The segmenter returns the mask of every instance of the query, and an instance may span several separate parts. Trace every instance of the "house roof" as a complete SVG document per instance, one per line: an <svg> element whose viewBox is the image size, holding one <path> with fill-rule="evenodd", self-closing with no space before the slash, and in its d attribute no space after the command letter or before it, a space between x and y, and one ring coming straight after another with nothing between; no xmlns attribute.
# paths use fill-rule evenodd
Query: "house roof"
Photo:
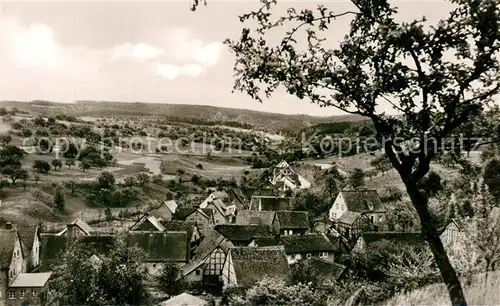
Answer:
<svg viewBox="0 0 500 306"><path fill-rule="evenodd" d="M240 287L249 287L253 285L264 277L281 278L288 282L291 278L290 269L288 265L284 248L281 245L276 247L238 247L230 248L229 252L231 257L237 281L237 285Z"/></svg>
<svg viewBox="0 0 500 306"><path fill-rule="evenodd" d="M308 212L304 211L277 211L275 214L275 218L279 219L280 229L309 229Z"/></svg>
<svg viewBox="0 0 500 306"><path fill-rule="evenodd" d="M421 232L363 232L360 237L367 245L384 240L387 240L393 242L397 242L417 245L426 243L422 236Z"/></svg>
<svg viewBox="0 0 500 306"><path fill-rule="evenodd" d="M92 227L80 219L78 218L69 224L74 225L75 225L81 229L86 235L90 235L94 233L95 231ZM66 228L59 232L58 235L63 235L66 233L67 229L67 226Z"/></svg>
<svg viewBox="0 0 500 306"><path fill-rule="evenodd" d="M274 167L278 168L285 168L290 166L286 160L283 160Z"/></svg>
<svg viewBox="0 0 500 306"><path fill-rule="evenodd" d="M188 235L188 237L191 237L194 231L196 226L195 223L178 220L161 220L160 222L163 227L167 232L172 231L186 231Z"/></svg>
<svg viewBox="0 0 500 306"><path fill-rule="evenodd" d="M168 200L164 202L164 204L174 215L176 211L176 210L178 206L178 205L175 200Z"/></svg>
<svg viewBox="0 0 500 306"><path fill-rule="evenodd" d="M344 190L341 192L344 199L347 207L349 211L358 212L376 211L380 211L383 209L381 201L379 196L376 190L362 189L357 189L353 190Z"/></svg>
<svg viewBox="0 0 500 306"><path fill-rule="evenodd" d="M47 283L52 274L50 271L45 273L20 273L9 286L11 288L39 288L44 287Z"/></svg>
<svg viewBox="0 0 500 306"><path fill-rule="evenodd" d="M41 270L51 270L51 266L58 263L62 258L66 250L66 237L55 234L46 234L42 233L41 237L40 256Z"/></svg>
<svg viewBox="0 0 500 306"><path fill-rule="evenodd" d="M345 224L352 225L361 215L361 213L360 212L350 211L345 211L339 219L338 221Z"/></svg>
<svg viewBox="0 0 500 306"><path fill-rule="evenodd" d="M246 241L251 242L255 236L270 236L270 230L269 226L263 225L236 225L230 224L232 225L217 225L214 229L220 233L229 240L233 242L240 241Z"/></svg>
<svg viewBox="0 0 500 306"><path fill-rule="evenodd" d="M294 253L304 253L328 251L334 251L335 249L331 241L327 238L325 234L314 233L316 234L298 235L280 236L280 242L285 248L287 254Z"/></svg>
<svg viewBox="0 0 500 306"><path fill-rule="evenodd" d="M230 188L226 191L229 196L232 200L237 202L240 204L245 204L248 200L245 195L241 190L241 189L235 187L231 187L233 188Z"/></svg>
<svg viewBox="0 0 500 306"><path fill-rule="evenodd" d="M337 263L325 261L325 260L314 258L310 258L305 260L304 261L304 265L309 268L312 275L314 275L320 279L325 280L331 279L332 280L338 280L347 268L346 266Z"/></svg>
<svg viewBox="0 0 500 306"><path fill-rule="evenodd" d="M9 267L11 262L12 257L15 245L16 238L17 232L14 230L0 230L0 269L4 269Z"/></svg>
<svg viewBox="0 0 500 306"><path fill-rule="evenodd" d="M293 197L264 196L259 196L253 195L251 203L251 210L259 210L259 200L261 204L261 210L266 211L278 211L289 210L293 209L292 205Z"/></svg>
<svg viewBox="0 0 500 306"><path fill-rule="evenodd" d="M173 217L174 219L179 220L184 220L192 214L197 211L198 211L207 218L211 217L213 213L211 209L207 208L178 208L175 213Z"/></svg>
<svg viewBox="0 0 500 306"><path fill-rule="evenodd" d="M76 243L83 244L89 248L91 247L95 253L100 254L106 254L110 252L114 247L117 240L116 235L110 234L100 234L102 235L86 236L82 236L77 239Z"/></svg>
<svg viewBox="0 0 500 306"><path fill-rule="evenodd" d="M185 265L182 269L182 277L190 273L204 263L206 258L217 248L220 247L226 254L230 247L234 246L231 241L230 241L217 231L213 229L208 229L206 232L204 237L197 248L193 252L193 259Z"/></svg>
<svg viewBox="0 0 500 306"><path fill-rule="evenodd" d="M144 222L147 221L154 227L159 231L163 231L165 230L163 226L160 222L154 215L147 213L141 217L131 228L131 230L134 230Z"/></svg>
<svg viewBox="0 0 500 306"><path fill-rule="evenodd" d="M212 210L214 209L218 211L222 216L226 216L228 214L226 205L224 203L220 198L216 198L213 200L208 202L208 203L207 207L207 209L211 209ZM208 207L212 207L210 208L208 208Z"/></svg>
<svg viewBox="0 0 500 306"><path fill-rule="evenodd" d="M33 246L35 235L36 235L38 226L18 226L17 228L19 236L20 239L24 249L28 252L31 252Z"/></svg>
<svg viewBox="0 0 500 306"><path fill-rule="evenodd" d="M189 242L186 231L178 232L152 232L154 231L144 232L129 232L127 239L128 246L137 246L146 252L146 261L151 262L165 261L182 262L187 261L188 255L188 242Z"/></svg>
<svg viewBox="0 0 500 306"><path fill-rule="evenodd" d="M191 295L187 293L182 293L158 304L158 306L202 306L209 305L209 301L207 301L198 297Z"/></svg>
<svg viewBox="0 0 500 306"><path fill-rule="evenodd" d="M266 225L271 226L274 218L275 212L273 211L262 211L242 210L238 210L236 216L235 223L245 225Z"/></svg>

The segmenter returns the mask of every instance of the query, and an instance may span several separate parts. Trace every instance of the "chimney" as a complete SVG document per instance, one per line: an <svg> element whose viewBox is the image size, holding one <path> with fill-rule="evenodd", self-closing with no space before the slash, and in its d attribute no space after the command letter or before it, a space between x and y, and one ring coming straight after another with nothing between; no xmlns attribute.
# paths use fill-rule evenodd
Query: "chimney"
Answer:
<svg viewBox="0 0 500 306"><path fill-rule="evenodd" d="M13 226L11 222L6 222L5 227L6 230L12 230L13 228Z"/></svg>

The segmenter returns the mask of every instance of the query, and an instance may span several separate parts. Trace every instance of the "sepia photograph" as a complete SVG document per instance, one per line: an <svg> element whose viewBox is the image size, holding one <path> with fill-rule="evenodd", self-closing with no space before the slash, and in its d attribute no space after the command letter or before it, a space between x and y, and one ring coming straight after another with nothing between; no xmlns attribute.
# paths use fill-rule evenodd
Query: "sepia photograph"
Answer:
<svg viewBox="0 0 500 306"><path fill-rule="evenodd" d="M500 4L499 0L98 0L90 1L0 0L0 306L395 306L500 306Z"/></svg>

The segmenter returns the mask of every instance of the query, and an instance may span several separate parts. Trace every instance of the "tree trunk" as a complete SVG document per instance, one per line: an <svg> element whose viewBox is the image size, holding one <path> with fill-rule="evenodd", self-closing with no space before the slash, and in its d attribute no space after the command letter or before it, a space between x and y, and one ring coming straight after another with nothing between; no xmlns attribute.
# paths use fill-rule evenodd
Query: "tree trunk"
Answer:
<svg viewBox="0 0 500 306"><path fill-rule="evenodd" d="M431 218L431 215L428 209L428 201L420 192L416 186L410 186L406 185L407 190L412 202L418 213L421 224L421 229L423 237L428 243L447 289L453 306L466 306L467 304L460 281L453 267L450 262L434 223Z"/></svg>

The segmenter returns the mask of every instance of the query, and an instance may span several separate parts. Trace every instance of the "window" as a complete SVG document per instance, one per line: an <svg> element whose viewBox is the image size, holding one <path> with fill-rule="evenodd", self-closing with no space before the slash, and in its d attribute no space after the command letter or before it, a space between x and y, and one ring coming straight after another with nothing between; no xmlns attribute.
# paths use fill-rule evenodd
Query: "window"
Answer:
<svg viewBox="0 0 500 306"><path fill-rule="evenodd" d="M320 254L320 258L327 258L328 256L328 252L321 252Z"/></svg>
<svg viewBox="0 0 500 306"><path fill-rule="evenodd" d="M21 290L20 293L20 298L23 299L25 295L25 290Z"/></svg>
<svg viewBox="0 0 500 306"><path fill-rule="evenodd" d="M312 255L309 253L305 256L309 259L309 257L310 259Z"/></svg>
<svg viewBox="0 0 500 306"><path fill-rule="evenodd" d="M37 291L33 290L32 289L32 293L31 291L33 297L37 295Z"/></svg>
<svg viewBox="0 0 500 306"><path fill-rule="evenodd" d="M198 270L196 270L195 273L198 277L200 275L200 271Z"/></svg>
<svg viewBox="0 0 500 306"><path fill-rule="evenodd" d="M9 299L15 299L16 297L16 292L13 290L12 289L9 293Z"/></svg>
<svg viewBox="0 0 500 306"><path fill-rule="evenodd" d="M152 268L156 268L156 264L151 265L154 267Z"/></svg>

